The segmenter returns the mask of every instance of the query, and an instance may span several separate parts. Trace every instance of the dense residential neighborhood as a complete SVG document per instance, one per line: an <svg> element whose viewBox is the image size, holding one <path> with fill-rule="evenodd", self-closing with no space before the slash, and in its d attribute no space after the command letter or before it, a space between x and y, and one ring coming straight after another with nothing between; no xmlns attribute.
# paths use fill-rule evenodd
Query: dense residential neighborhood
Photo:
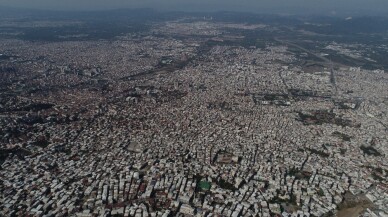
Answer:
<svg viewBox="0 0 388 217"><path fill-rule="evenodd" d="M363 216L388 216L388 142L387 89L388 74L382 70L370 70L331 62L323 55L307 52L302 55L324 61L321 66L300 66L301 56L289 51L293 45L280 39L262 47L236 45L231 42L244 36L234 32L271 28L265 25L214 23L206 19L198 21L169 21L153 26L149 34L127 34L111 40L42 42L7 39L0 39L0 68L1 75L0 129L1 166L0 173L0 216L233 216L341 216L353 209L361 211ZM325 48L347 54L351 52L334 43Z"/></svg>

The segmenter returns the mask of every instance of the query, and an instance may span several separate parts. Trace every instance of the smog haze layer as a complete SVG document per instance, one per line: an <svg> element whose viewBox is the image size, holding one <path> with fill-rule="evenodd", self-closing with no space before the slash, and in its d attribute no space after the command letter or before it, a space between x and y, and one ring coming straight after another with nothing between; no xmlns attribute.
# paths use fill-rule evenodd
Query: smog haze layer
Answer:
<svg viewBox="0 0 388 217"><path fill-rule="evenodd" d="M148 8L171 11L235 11L246 12L269 13L296 14L309 14L332 15L355 15L359 14L366 15L380 15L387 14L388 10L388 2L383 0L330 0L326 1L310 0L277 0L273 1L267 0L245 0L241 1L231 0L146 0L142 1L134 0L113 0L109 1L99 0L70 0L66 1L54 0L0 0L0 4L4 7L8 7L57 10L100 10L130 8Z"/></svg>

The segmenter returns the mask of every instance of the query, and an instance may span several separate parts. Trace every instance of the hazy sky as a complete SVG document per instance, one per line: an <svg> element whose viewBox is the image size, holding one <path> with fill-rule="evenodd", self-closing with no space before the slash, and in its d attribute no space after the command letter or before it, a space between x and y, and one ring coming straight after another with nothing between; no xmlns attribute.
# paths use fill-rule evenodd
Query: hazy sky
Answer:
<svg viewBox="0 0 388 217"><path fill-rule="evenodd" d="M296 13L300 12L309 13L314 13L318 12L327 13L358 12L367 12L371 14L377 12L381 14L388 13L388 0L0 0L0 5L6 6L30 8L65 10L94 10L124 8L130 8L147 7L164 10L176 10L199 11L217 11L221 10L238 11L263 12L269 12Z"/></svg>

